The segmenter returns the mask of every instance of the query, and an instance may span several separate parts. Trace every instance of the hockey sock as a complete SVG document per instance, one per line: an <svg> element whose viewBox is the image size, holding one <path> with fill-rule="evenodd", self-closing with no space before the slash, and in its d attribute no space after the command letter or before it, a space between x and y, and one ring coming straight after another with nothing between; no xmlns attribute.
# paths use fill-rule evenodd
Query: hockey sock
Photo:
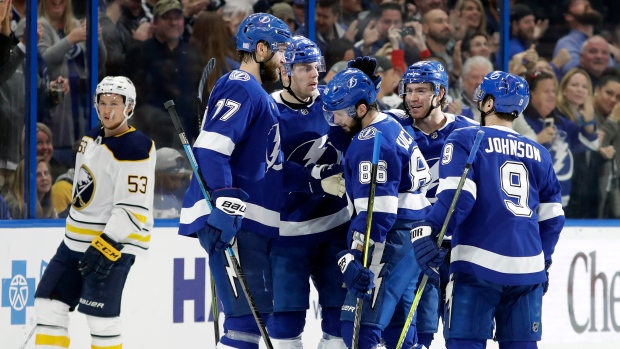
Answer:
<svg viewBox="0 0 620 349"><path fill-rule="evenodd" d="M426 348L430 348L430 346L434 338L434 333L418 333L417 336L418 336L417 343L424 345Z"/></svg>
<svg viewBox="0 0 620 349"><path fill-rule="evenodd" d="M321 326L324 333L335 337L341 337L341 329L342 325L340 319L341 310L340 307L322 307L322 319ZM305 317L305 311L304 314Z"/></svg>
<svg viewBox="0 0 620 349"><path fill-rule="evenodd" d="M381 336L381 330L375 327L361 325L360 329L358 345L358 349L372 349L380 344ZM352 344L353 328L353 322L347 321L342 321L342 337L347 347L347 348L351 348Z"/></svg>
<svg viewBox="0 0 620 349"><path fill-rule="evenodd" d="M446 339L446 347L449 349L482 349L486 348L486 340L484 339L479 340L471 339Z"/></svg>

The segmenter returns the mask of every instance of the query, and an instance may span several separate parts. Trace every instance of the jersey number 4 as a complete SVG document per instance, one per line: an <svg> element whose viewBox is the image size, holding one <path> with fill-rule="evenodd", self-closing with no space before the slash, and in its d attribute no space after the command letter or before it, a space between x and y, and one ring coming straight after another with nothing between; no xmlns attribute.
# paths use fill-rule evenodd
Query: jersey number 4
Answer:
<svg viewBox="0 0 620 349"><path fill-rule="evenodd" d="M226 121L232 117L240 108L241 104L235 101L228 99L220 99L216 104L216 109L214 114L212 118L215 118L220 112L225 105L228 109L229 108L220 118L221 121Z"/></svg>
<svg viewBox="0 0 620 349"><path fill-rule="evenodd" d="M527 169L523 163L507 161L500 167L500 181L503 192L509 197L517 200L516 204L513 200L504 200L505 205L510 212L517 216L527 217L531 217L532 211L528 205L530 184L529 183L529 175Z"/></svg>

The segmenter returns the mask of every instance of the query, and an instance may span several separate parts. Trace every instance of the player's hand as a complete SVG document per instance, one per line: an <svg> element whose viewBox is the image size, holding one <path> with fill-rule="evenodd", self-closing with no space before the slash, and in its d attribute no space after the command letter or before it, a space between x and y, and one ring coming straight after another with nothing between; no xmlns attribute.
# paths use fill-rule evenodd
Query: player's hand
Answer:
<svg viewBox="0 0 620 349"><path fill-rule="evenodd" d="M545 263L545 269L547 280L542 284L543 288L543 295L545 295L547 293L549 285L549 271L548 271L552 263L552 261L550 260L546 260Z"/></svg>
<svg viewBox="0 0 620 349"><path fill-rule="evenodd" d="M106 278L109 274L113 267L115 262L122 256L120 250L123 250L124 245L115 241L106 234L104 233L92 240L91 244L85 252L79 263L78 268L82 276L99 280Z"/></svg>
<svg viewBox="0 0 620 349"><path fill-rule="evenodd" d="M437 245L437 237L432 226L426 222L418 222L410 232L415 256L418 263L422 271L432 280L439 280L439 274L437 269L442 263L445 258L447 251L444 249L440 249Z"/></svg>
<svg viewBox="0 0 620 349"><path fill-rule="evenodd" d="M218 190L212 192L212 200L216 203L210 214L204 227L197 232L198 238L203 248L209 253L227 248L238 231L241 227L242 220L244 216L246 208L245 202L250 196L244 191L237 188L227 188Z"/></svg>
<svg viewBox="0 0 620 349"><path fill-rule="evenodd" d="M374 286L373 280L374 278L374 274L362 265L362 251L355 249L343 250L337 255L338 261L338 265L343 275L343 280L348 290L358 298L370 300L371 296L369 292Z"/></svg>
<svg viewBox="0 0 620 349"><path fill-rule="evenodd" d="M343 197L346 191L343 175L344 167L338 164L320 165L311 164L305 168L308 176L309 190L309 194L316 198L320 198L326 195L339 199Z"/></svg>

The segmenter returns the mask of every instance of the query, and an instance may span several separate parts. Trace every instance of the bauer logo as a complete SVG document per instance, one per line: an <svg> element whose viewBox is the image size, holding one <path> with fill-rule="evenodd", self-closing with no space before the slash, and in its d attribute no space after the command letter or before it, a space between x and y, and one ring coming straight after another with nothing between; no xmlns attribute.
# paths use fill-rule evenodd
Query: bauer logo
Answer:
<svg viewBox="0 0 620 349"><path fill-rule="evenodd" d="M24 260L13 260L12 265L11 274L10 278L2 278L2 296L1 307L11 307L11 325L22 325L26 324L26 308L34 305L35 282L35 278L28 278L26 274L26 269L27 262Z"/></svg>

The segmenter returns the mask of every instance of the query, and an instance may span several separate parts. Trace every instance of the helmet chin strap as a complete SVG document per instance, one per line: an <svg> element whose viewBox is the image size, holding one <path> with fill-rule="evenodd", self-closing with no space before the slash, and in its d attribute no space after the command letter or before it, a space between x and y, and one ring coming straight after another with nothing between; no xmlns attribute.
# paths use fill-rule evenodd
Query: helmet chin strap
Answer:
<svg viewBox="0 0 620 349"><path fill-rule="evenodd" d="M306 107L312 102L312 98L311 98L307 101L302 100L298 97L296 95L292 89L291 87L292 83L292 76L289 74L286 75L289 77L289 84L288 86L284 86L284 79L282 79L282 71L280 68L280 73L282 84L285 90L294 98L301 104L305 107Z"/></svg>
<svg viewBox="0 0 620 349"><path fill-rule="evenodd" d="M127 106L126 106L123 112L123 116L124 118L122 122L116 127L113 129L109 131L114 132L118 130L126 124L129 118L126 114ZM103 124L103 122L101 119L101 115L100 117L99 112L96 108L97 113L99 117L100 122ZM113 118L114 116L115 111L113 110L110 114L110 118Z"/></svg>
<svg viewBox="0 0 620 349"><path fill-rule="evenodd" d="M486 112L482 110L481 110L480 106L482 103L483 102L478 102L477 108L480 113L481 113L481 117L480 122L481 126L485 126L486 125L485 120L486 116L495 112L495 106L491 107L492 108L487 111Z"/></svg>

